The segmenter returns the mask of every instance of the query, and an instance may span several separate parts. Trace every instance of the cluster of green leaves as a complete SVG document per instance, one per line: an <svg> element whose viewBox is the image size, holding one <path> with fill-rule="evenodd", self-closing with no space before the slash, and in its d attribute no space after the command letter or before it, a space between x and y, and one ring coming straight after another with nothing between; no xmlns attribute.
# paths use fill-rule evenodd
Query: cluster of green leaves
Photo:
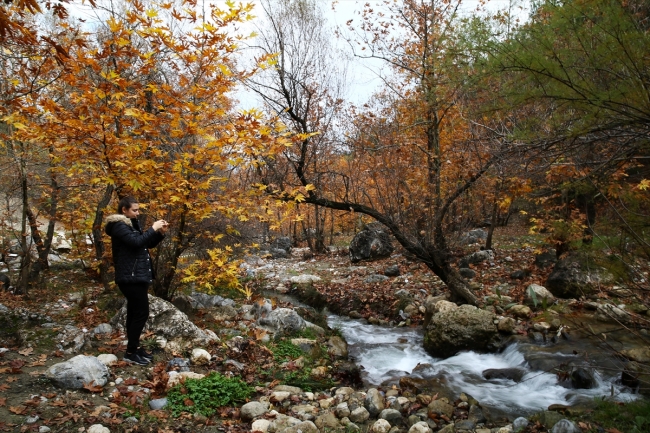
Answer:
<svg viewBox="0 0 650 433"><path fill-rule="evenodd" d="M289 341L282 339L284 340L279 340L270 345L269 349L273 352L275 361L280 363L289 361L289 360L297 358L305 354L300 348Z"/></svg>
<svg viewBox="0 0 650 433"><path fill-rule="evenodd" d="M167 396L168 406L174 416L178 416L183 411L190 411L207 416L212 416L217 408L233 404L234 403L244 401L252 395L253 389L240 379L226 377L216 372L200 379L187 379L184 383L174 386L169 392Z"/></svg>

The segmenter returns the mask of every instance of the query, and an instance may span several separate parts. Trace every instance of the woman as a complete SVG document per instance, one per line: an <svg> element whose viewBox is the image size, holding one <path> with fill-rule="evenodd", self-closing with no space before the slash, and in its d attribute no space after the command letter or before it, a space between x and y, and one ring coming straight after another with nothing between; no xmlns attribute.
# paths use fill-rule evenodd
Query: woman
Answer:
<svg viewBox="0 0 650 433"><path fill-rule="evenodd" d="M128 341L126 351L123 359L131 364L146 365L152 361L153 356L140 347L140 337L149 314L148 288L154 278L154 274L149 249L158 245L163 239L168 228L167 222L163 220L158 220L147 230L143 232L139 225L138 219L139 213L139 205L136 199L129 196L121 199L118 204L118 214L108 216L105 231L111 238L113 259L115 270L115 282L127 300L126 332Z"/></svg>

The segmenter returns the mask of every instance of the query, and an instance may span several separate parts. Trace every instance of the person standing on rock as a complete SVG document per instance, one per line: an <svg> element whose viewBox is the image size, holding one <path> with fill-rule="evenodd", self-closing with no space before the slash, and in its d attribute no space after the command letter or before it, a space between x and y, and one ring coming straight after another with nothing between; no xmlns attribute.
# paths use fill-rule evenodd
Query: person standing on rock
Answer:
<svg viewBox="0 0 650 433"><path fill-rule="evenodd" d="M107 217L105 231L111 238L113 259L115 271L115 281L127 301L126 332L128 341L126 351L123 359L131 364L146 365L152 361L153 356L140 347L140 337L146 323L149 313L148 287L155 277L151 260L149 249L158 245L163 239L168 228L168 223L163 220L155 221L151 227L145 231L141 229L138 221L139 211L139 204L135 198L129 196L121 199L118 204L118 213Z"/></svg>

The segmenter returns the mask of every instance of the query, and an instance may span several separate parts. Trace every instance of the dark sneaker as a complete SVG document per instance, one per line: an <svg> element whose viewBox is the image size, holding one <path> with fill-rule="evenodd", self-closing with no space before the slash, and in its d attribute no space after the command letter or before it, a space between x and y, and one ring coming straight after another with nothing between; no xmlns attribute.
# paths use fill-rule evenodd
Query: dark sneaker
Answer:
<svg viewBox="0 0 650 433"><path fill-rule="evenodd" d="M135 353L141 357L146 359L151 362L153 359L154 358L153 355L142 348L138 348L136 352Z"/></svg>
<svg viewBox="0 0 650 433"><path fill-rule="evenodd" d="M143 365L148 365L150 361L147 359L141 356L136 352L134 353L125 353L123 360L127 362L132 364Z"/></svg>

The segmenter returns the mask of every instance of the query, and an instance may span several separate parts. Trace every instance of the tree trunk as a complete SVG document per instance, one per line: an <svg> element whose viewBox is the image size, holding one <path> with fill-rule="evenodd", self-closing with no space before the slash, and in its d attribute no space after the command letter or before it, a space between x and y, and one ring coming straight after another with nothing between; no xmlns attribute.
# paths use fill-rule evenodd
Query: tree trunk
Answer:
<svg viewBox="0 0 650 433"><path fill-rule="evenodd" d="M103 196L101 200L97 205L92 230L92 234L95 248L96 258L99 262L99 273L100 279L105 290L110 289L110 281L108 273L110 264L106 256L105 245L103 239L102 220L103 222L104 211L111 199L115 189L114 185L107 185Z"/></svg>
<svg viewBox="0 0 650 433"><path fill-rule="evenodd" d="M485 249L488 250L492 249L492 240L494 231L497 224L499 211L498 206L498 201L496 196L495 196L493 204L491 219L490 224L488 231L485 245Z"/></svg>

